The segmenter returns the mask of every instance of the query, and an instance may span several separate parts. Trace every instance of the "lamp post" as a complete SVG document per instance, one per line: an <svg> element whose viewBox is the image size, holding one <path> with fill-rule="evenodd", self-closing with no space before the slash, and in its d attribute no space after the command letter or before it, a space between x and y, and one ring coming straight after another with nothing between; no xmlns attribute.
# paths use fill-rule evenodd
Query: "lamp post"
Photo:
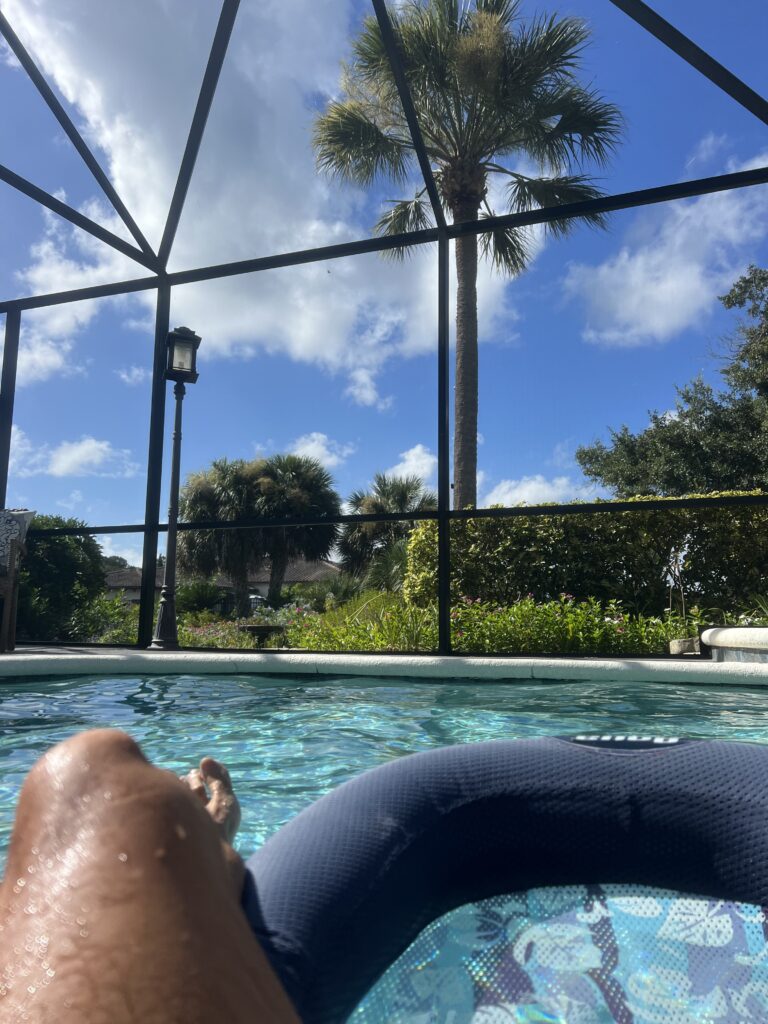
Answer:
<svg viewBox="0 0 768 1024"><path fill-rule="evenodd" d="M181 447L182 403L185 393L185 383L195 383L199 377L196 368L196 357L201 338L188 328L180 327L169 333L167 341L167 362L164 379L174 381L175 413L172 452L172 463L168 520L168 530L164 579L161 595L155 632L151 645L152 649L175 650L179 648L175 605L177 529L180 476L180 451Z"/></svg>

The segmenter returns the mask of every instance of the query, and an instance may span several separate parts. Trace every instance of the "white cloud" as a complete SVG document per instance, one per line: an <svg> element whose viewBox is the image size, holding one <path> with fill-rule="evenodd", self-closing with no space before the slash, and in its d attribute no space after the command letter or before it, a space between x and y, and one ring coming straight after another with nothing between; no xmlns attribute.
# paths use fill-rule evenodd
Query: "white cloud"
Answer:
<svg viewBox="0 0 768 1024"><path fill-rule="evenodd" d="M329 438L326 434L315 431L301 436L291 443L291 451L295 454L316 459L329 470L343 463L356 449L356 445L349 443L340 443Z"/></svg>
<svg viewBox="0 0 768 1024"><path fill-rule="evenodd" d="M112 537L100 535L96 538L101 548L104 556L115 556L124 558L132 566L141 566L143 557L143 550L141 546L133 545L126 543L122 540L115 542Z"/></svg>
<svg viewBox="0 0 768 1024"><path fill-rule="evenodd" d="M378 213L359 190L341 186L317 173L311 145L311 124L319 90L329 95L338 91L340 59L346 55L357 8L353 0L318 5L314 0L292 0L292 4L254 3L241 8L174 248L173 268L186 268L367 236ZM164 0L148 5L91 3L86 0L7 0L2 9L48 75L77 110L91 142L104 153L115 187L151 241L161 234L215 20L215 6L201 0ZM390 406L392 397L380 394L377 382L385 365L393 360L437 351L437 253L423 248L405 263L388 262L374 255L174 288L173 322L188 322L203 336L202 359L277 353L317 365L340 378L350 401L380 409ZM76 229L48 217L46 233L19 278L25 291L43 292L146 274L145 270ZM20 377L28 383L62 371L73 362L75 335L90 323L99 304L89 303L63 321L47 311L37 335L29 338ZM508 283L483 265L478 278L480 338L490 338L502 324L508 341L515 312ZM141 293L126 300L129 321L145 327L154 293ZM118 219L92 203L87 211L115 232L123 231Z"/></svg>
<svg viewBox="0 0 768 1024"><path fill-rule="evenodd" d="M728 136L724 134L720 135L711 132L702 138L692 152L686 163L686 169L689 169L697 165L709 163L714 157L729 145L729 140Z"/></svg>
<svg viewBox="0 0 768 1024"><path fill-rule="evenodd" d="M131 366L129 367L120 369L115 371L120 380L128 386L136 386L146 381L151 377L151 373L147 368L138 366Z"/></svg>
<svg viewBox="0 0 768 1024"><path fill-rule="evenodd" d="M511 506L519 504L564 503L576 500L594 500L598 493L595 487L584 482L577 481L566 475L546 479L541 473L516 479L503 479L483 498L482 506L498 505Z"/></svg>
<svg viewBox="0 0 768 1024"><path fill-rule="evenodd" d="M77 507L81 505L84 499L81 491L77 490L73 490L66 498L60 499L55 503L60 507L72 513Z"/></svg>
<svg viewBox="0 0 768 1024"><path fill-rule="evenodd" d="M135 476L139 468L138 464L132 461L130 450L113 448L111 442L86 436L77 441L63 441L54 446L47 444L35 445L21 428L14 426L12 432L10 458L10 473L19 478L43 475L58 477L71 477L94 476L112 478L129 478Z"/></svg>
<svg viewBox="0 0 768 1024"><path fill-rule="evenodd" d="M571 264L565 282L566 294L583 302L588 322L582 334L584 340L609 346L626 347L665 342L705 319L717 305L717 296L727 289L753 256L756 245L768 235L768 196L764 188L747 188L670 204L663 209L640 214L620 251L599 265ZM741 166L729 165L729 172L768 163L768 152Z"/></svg>
<svg viewBox="0 0 768 1024"><path fill-rule="evenodd" d="M436 456L424 445L420 443L400 454L400 462L385 471L388 475L403 476L418 476L425 484L430 481L436 469L438 460Z"/></svg>

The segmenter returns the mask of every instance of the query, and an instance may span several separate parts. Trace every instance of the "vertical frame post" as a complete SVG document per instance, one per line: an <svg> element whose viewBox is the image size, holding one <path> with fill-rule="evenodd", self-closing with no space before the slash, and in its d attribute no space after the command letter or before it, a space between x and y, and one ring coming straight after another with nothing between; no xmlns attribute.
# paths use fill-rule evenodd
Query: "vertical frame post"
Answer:
<svg viewBox="0 0 768 1024"><path fill-rule="evenodd" d="M148 453L145 516L145 528L142 565L142 576L139 615L138 647L148 647L151 642L154 628L154 604L161 494L166 391L165 372L167 344L169 329L171 288L166 281L158 286L157 299L152 386Z"/></svg>
<svg viewBox="0 0 768 1024"><path fill-rule="evenodd" d="M441 228L438 240L438 648L440 655L452 654L451 629L450 564L450 415L450 363L449 324L450 244L447 232Z"/></svg>
<svg viewBox="0 0 768 1024"><path fill-rule="evenodd" d="M7 488L17 369L21 315L20 307L8 309L6 316L2 374L0 385L0 508L5 507L7 496Z"/></svg>

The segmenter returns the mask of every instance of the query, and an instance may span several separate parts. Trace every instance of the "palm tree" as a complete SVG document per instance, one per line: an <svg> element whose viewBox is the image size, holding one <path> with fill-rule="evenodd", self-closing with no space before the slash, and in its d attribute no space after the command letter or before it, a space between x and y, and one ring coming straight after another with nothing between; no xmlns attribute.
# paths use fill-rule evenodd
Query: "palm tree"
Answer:
<svg viewBox="0 0 768 1024"><path fill-rule="evenodd" d="M490 175L506 178L506 204L509 212L594 198L602 194L581 170L586 161L604 164L618 141L622 121L617 108L578 82L579 57L589 35L586 25L576 18L551 16L524 23L519 16L520 0L407 0L389 11L419 122L444 208L455 223L494 215L487 198ZM360 185L369 185L380 176L404 184L412 167L412 143L376 18L368 17L353 43L353 60L343 68L342 96L330 102L315 124L314 142L320 168ZM500 229L479 236L472 234L455 239L457 286L454 451L454 503L459 509L476 504L478 374L477 300L476 291L478 247L500 272L517 276L530 259L531 236L520 229ZM423 188L412 199L394 201L375 227L384 236L431 226L430 207ZM548 231L563 236L575 222L550 222ZM600 214L585 219L602 226ZM533 162L536 175L523 172ZM402 257L408 249L389 253Z"/></svg>
<svg viewBox="0 0 768 1024"><path fill-rule="evenodd" d="M332 484L332 477L316 459L290 454L273 456L261 462L257 483L259 494L258 505L260 514L268 518L291 517L330 517L340 514L341 501ZM279 602L287 565L290 559L301 557L310 560L324 559L330 555L337 538L338 528L334 523L321 525L265 528L261 531L263 550L270 559L270 578L267 601L274 606Z"/></svg>
<svg viewBox="0 0 768 1024"><path fill-rule="evenodd" d="M436 494L424 487L422 480L416 475L399 476L376 473L371 491L354 491L348 500L349 512L355 514L381 514L418 512L436 509ZM396 542L408 536L415 523L407 521L395 522L380 521L344 525L339 545L343 568L349 572L359 574L365 572L376 557Z"/></svg>
<svg viewBox="0 0 768 1024"><path fill-rule="evenodd" d="M237 614L246 617L250 611L248 578L264 562L265 554L262 531L254 529L181 531L179 538L179 559L181 567L191 573L209 577L221 572L232 580ZM252 462L222 458L213 462L210 468L190 475L181 491L180 500L180 514L182 521L209 520L235 520L259 514L260 489L258 484L264 464L263 460Z"/></svg>

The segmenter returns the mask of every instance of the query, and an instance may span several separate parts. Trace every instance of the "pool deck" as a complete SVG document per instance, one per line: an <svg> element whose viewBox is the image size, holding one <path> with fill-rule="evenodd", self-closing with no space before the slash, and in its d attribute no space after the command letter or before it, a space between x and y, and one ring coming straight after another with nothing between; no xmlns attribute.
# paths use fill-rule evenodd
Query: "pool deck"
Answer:
<svg viewBox="0 0 768 1024"><path fill-rule="evenodd" d="M88 675L109 676L250 674L280 677L308 676L368 676L396 678L499 682L526 681L663 682L736 686L768 686L768 663L716 662L696 657L647 659L459 657L397 655L314 654L301 652L191 651L176 652L128 649L31 647L19 647L15 652L0 655L0 684L26 678Z"/></svg>

